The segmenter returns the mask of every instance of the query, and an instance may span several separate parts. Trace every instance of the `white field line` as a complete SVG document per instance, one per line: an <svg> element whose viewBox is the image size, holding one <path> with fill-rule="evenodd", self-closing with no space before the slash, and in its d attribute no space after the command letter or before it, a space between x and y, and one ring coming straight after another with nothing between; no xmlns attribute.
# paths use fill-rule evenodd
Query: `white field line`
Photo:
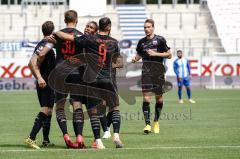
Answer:
<svg viewBox="0 0 240 159"><path fill-rule="evenodd" d="M126 148L116 149L119 150L146 150L163 149L226 149L224 148L231 149L240 149L240 145L214 145L210 146L173 146L175 147L168 146L164 147L164 146L155 147L137 148L138 147L132 148ZM47 152L64 151L95 151L97 150L91 149L38 149L40 150L28 149L21 150L15 149L11 149L13 150L0 150L0 153L9 152ZM107 148L104 150L117 150L114 148Z"/></svg>
<svg viewBox="0 0 240 159"><path fill-rule="evenodd" d="M240 101L240 99L236 97L237 98L195 98L197 99L193 98L199 103L201 102L199 101L216 101L229 100ZM0 103L5 104L11 104L15 103L20 104L38 104L37 98L36 101L0 101ZM169 99L165 98L165 102L178 102L177 97L175 98L177 99Z"/></svg>

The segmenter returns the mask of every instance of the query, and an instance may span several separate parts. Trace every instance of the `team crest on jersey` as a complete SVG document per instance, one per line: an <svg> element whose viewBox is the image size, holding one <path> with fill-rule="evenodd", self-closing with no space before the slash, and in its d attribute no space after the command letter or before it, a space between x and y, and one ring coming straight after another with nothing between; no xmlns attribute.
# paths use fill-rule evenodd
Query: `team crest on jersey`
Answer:
<svg viewBox="0 0 240 159"><path fill-rule="evenodd" d="M83 34L80 34L76 35L76 37L81 37L82 35Z"/></svg>
<svg viewBox="0 0 240 159"><path fill-rule="evenodd" d="M153 43L153 45L157 45L157 40L154 40Z"/></svg>

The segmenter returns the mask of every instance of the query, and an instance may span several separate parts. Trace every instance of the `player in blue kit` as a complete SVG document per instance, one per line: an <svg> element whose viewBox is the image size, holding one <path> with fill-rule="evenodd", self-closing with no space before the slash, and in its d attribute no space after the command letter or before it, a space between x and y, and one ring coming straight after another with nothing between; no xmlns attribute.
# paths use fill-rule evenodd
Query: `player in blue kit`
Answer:
<svg viewBox="0 0 240 159"><path fill-rule="evenodd" d="M174 61L173 68L174 66L174 71L177 77L178 88L178 92L179 102L181 104L185 103L184 102L182 98L182 87L185 86L186 88L188 98L190 103L196 103L191 97L190 81L191 75L191 71L190 67L189 62L186 58L183 57L183 53L182 50L178 50L177 53L178 58Z"/></svg>

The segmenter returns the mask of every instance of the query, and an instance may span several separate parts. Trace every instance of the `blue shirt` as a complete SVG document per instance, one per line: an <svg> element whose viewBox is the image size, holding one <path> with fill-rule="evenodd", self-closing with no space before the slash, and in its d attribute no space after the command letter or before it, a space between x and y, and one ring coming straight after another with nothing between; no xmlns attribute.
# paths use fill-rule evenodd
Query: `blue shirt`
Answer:
<svg viewBox="0 0 240 159"><path fill-rule="evenodd" d="M179 77L184 78L189 77L190 73L191 75L189 61L185 58L181 58L180 60L179 58L175 60L173 66L174 64L173 68L174 66L174 71L177 77Z"/></svg>

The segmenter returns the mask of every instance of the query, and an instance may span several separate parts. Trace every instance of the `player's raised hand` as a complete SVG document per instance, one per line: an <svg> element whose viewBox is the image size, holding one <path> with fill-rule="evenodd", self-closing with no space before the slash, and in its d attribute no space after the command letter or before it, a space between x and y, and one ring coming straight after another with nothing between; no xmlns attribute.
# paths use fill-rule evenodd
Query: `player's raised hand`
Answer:
<svg viewBox="0 0 240 159"><path fill-rule="evenodd" d="M132 59L132 63L133 63L137 62L136 57L135 55Z"/></svg>
<svg viewBox="0 0 240 159"><path fill-rule="evenodd" d="M45 88L47 84L46 83L44 79L43 78L39 78L38 81L37 81L40 88Z"/></svg>
<svg viewBox="0 0 240 159"><path fill-rule="evenodd" d="M135 54L137 55L132 58L132 63L134 63L140 60L142 57L137 54Z"/></svg>
<svg viewBox="0 0 240 159"><path fill-rule="evenodd" d="M54 35L53 34L49 36L44 37L46 38L48 42L56 44L56 40Z"/></svg>

